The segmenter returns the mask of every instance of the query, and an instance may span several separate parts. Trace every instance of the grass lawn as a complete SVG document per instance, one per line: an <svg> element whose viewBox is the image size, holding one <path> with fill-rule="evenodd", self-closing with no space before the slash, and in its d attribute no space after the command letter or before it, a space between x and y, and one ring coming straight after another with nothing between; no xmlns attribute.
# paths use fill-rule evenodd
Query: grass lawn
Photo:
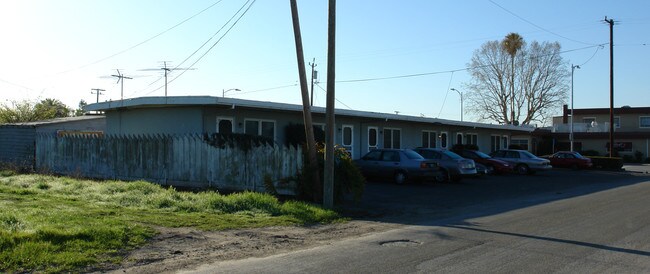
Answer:
<svg viewBox="0 0 650 274"><path fill-rule="evenodd" d="M77 271L96 264L120 262L123 252L144 244L155 233L154 226L178 227L193 227L205 230L214 230L336 222L341 217L335 212L306 203L293 201L281 202L271 195L249 192L225 195L212 191L194 193L178 191L147 182L96 181L41 175L19 175L9 171L0 171L0 272L52 272Z"/></svg>

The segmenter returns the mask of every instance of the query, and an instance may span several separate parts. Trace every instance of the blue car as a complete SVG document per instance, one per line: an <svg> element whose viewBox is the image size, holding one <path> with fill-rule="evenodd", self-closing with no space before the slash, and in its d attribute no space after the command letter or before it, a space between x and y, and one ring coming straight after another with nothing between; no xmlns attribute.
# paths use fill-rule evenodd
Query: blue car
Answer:
<svg viewBox="0 0 650 274"><path fill-rule="evenodd" d="M440 173L439 167L435 162L424 159L422 156L410 149L376 149L369 152L359 159L354 161L362 173L367 178L392 178L396 184L403 184L409 180L418 181L434 181Z"/></svg>

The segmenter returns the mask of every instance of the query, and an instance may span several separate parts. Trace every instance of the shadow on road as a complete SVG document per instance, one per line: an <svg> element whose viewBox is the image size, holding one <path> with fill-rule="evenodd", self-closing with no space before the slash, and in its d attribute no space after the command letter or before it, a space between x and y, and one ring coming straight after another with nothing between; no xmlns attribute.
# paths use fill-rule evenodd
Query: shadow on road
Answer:
<svg viewBox="0 0 650 274"><path fill-rule="evenodd" d="M447 225L473 218L493 215L513 210L580 196L650 181L650 176L641 173L589 170L579 171L557 169L530 176L517 175L513 174L464 179L458 183L439 184L435 183L396 185L389 182L368 182L362 200L358 202L349 202L343 205L343 213L355 219L369 220L401 224L426 225L434 223L438 225Z"/></svg>

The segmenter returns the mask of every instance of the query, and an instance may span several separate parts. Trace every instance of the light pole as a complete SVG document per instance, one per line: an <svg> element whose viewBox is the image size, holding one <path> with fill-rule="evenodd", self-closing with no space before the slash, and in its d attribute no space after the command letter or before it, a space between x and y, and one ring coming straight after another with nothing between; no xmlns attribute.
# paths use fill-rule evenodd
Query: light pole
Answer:
<svg viewBox="0 0 650 274"><path fill-rule="evenodd" d="M463 121L463 97L462 93L458 90L454 88L451 88L451 90L455 91L459 94L460 98L460 105L461 117L461 121Z"/></svg>
<svg viewBox="0 0 650 274"><path fill-rule="evenodd" d="M571 68L571 106L570 127L570 132L569 136L570 142L570 150L574 152L574 136L573 127L574 107L573 102L574 78L574 72L575 68L580 69L580 65L572 65Z"/></svg>
<svg viewBox="0 0 650 274"><path fill-rule="evenodd" d="M225 88L222 93L222 97L225 97L225 93L229 91L240 91L240 89L236 88L232 88L230 89L225 90Z"/></svg>

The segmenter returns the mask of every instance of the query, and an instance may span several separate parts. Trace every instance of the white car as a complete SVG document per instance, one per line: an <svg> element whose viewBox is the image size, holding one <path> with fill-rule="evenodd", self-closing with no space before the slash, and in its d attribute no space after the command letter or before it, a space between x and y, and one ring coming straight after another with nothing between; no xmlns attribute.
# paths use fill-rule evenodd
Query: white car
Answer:
<svg viewBox="0 0 650 274"><path fill-rule="evenodd" d="M502 160L507 162L514 166L515 171L520 174L533 174L538 171L544 171L552 169L552 167L549 160L538 157L529 152L525 150L519 150L510 149L506 150L499 150L494 152L489 155L496 159Z"/></svg>

